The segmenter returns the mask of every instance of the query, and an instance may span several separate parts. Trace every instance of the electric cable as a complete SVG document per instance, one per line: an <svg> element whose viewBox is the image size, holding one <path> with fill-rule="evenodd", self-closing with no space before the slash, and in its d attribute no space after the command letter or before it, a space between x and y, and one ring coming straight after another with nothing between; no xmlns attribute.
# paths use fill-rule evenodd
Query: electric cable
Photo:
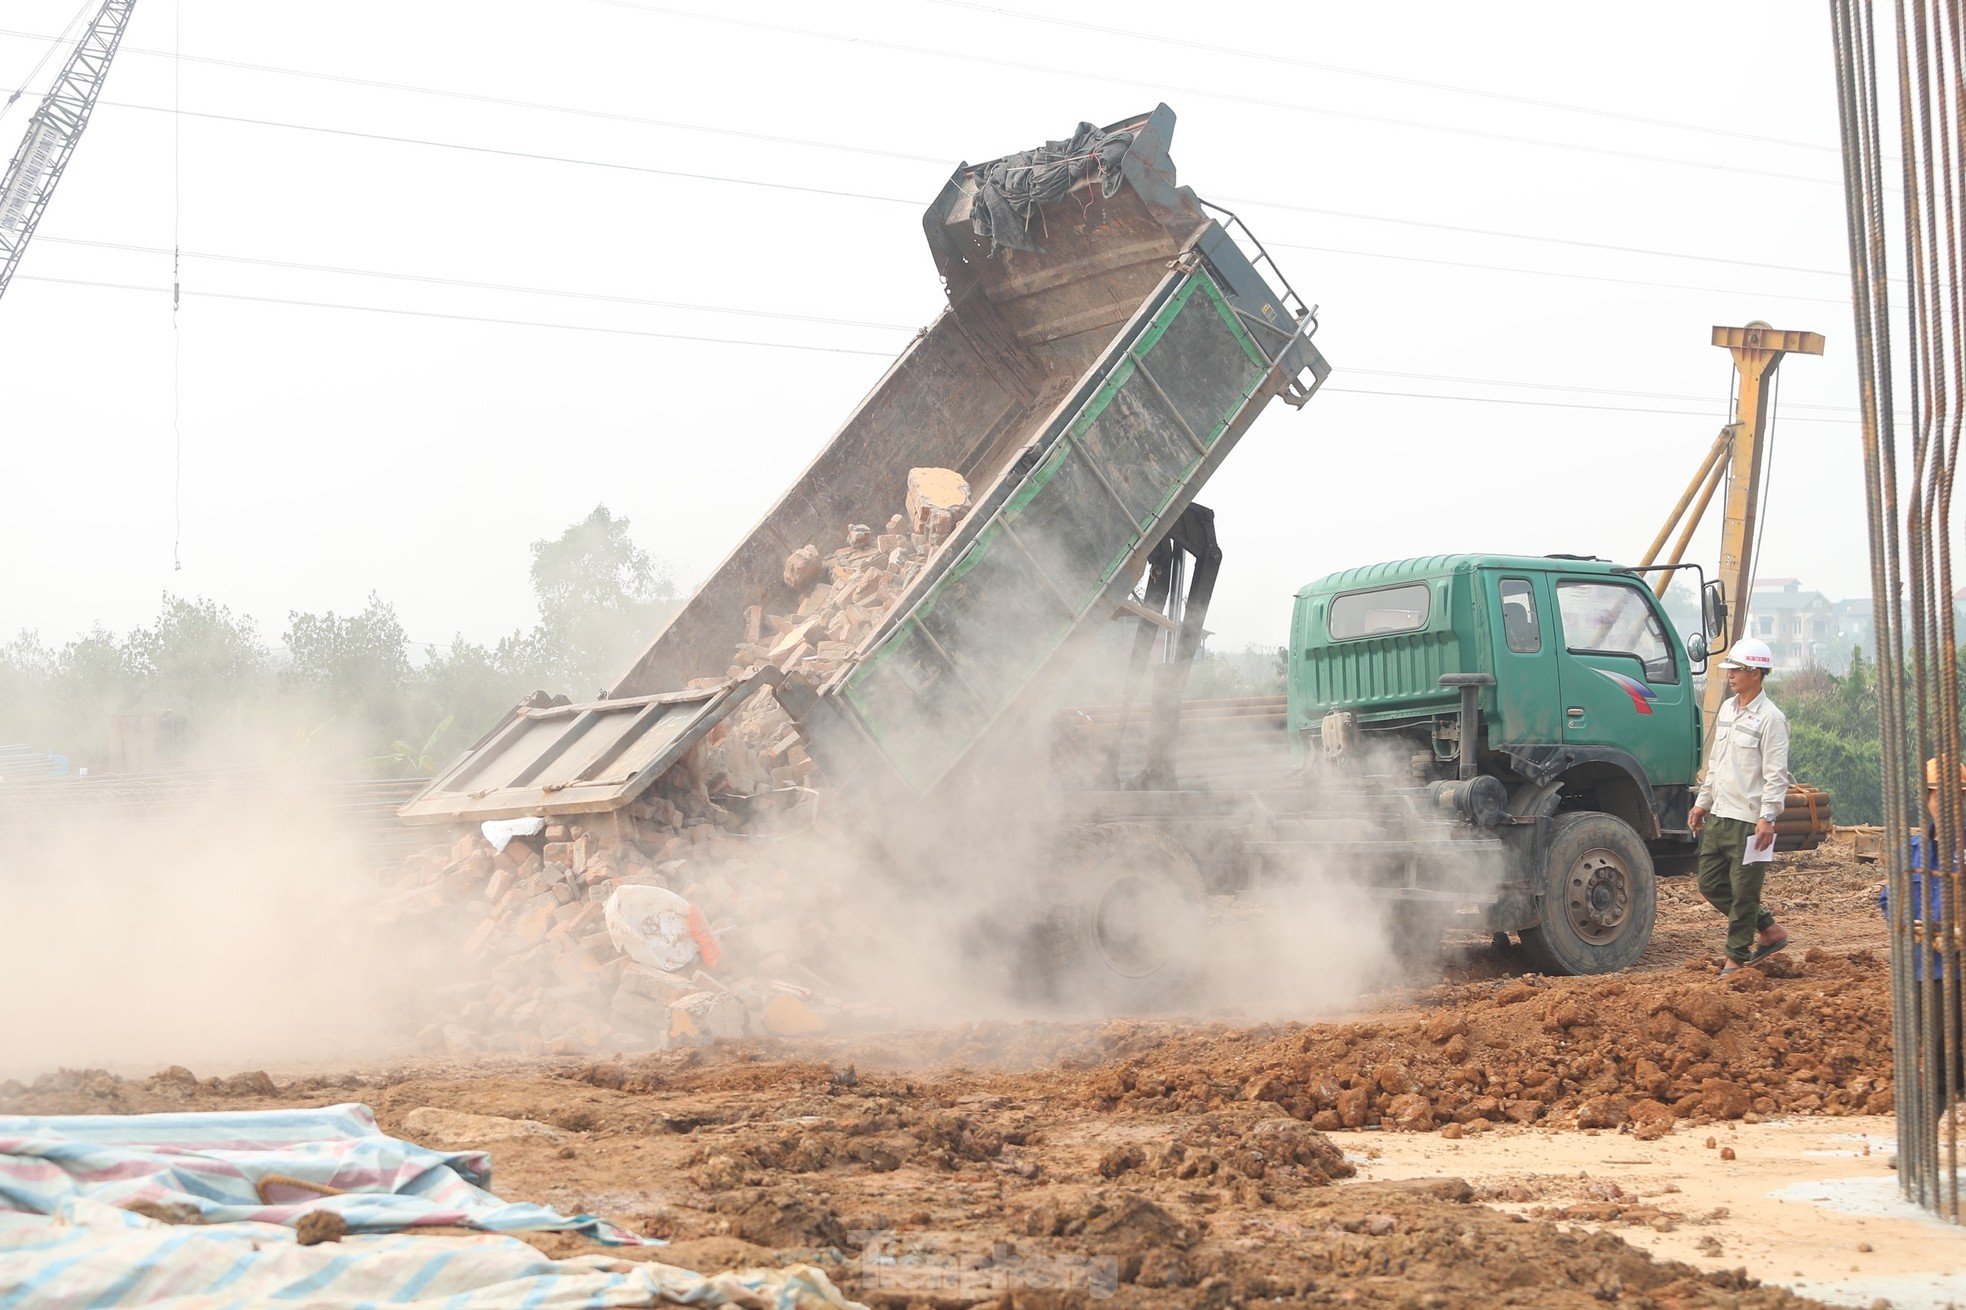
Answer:
<svg viewBox="0 0 1966 1310"><path fill-rule="evenodd" d="M1667 393L1448 375L1368 369L1346 366L1341 373L1481 385L1502 386L1540 390L1583 393L1646 399L1675 400L1704 403L1711 398L1685 393ZM1853 406L1804 405L1803 408L1826 410L1855 414L1858 410Z"/></svg>
<svg viewBox="0 0 1966 1310"><path fill-rule="evenodd" d="M1438 400L1544 408L1554 408L1687 417L1703 417L1698 411L1631 406L1601 405L1570 402L1544 401L1507 397L1487 397L1433 393L1407 392L1353 388L1328 383L1319 388L1319 393L1351 394L1414 400ZM1798 417L1791 421L1857 426L1857 419Z"/></svg>
<svg viewBox="0 0 1966 1310"><path fill-rule="evenodd" d="M671 301L467 279L456 279L353 267L194 251L181 251L184 258L232 263L251 267L274 268L451 287L720 314L741 315L828 326L839 326L881 331L915 333L920 325L895 322L847 319L758 310L737 306ZM1347 367L1342 372L1348 376L1368 376L1658 400L1701 402L1697 395L1407 371ZM147 254L177 253L166 248L73 238L43 238L47 243ZM1854 406L1803 404L1801 408L1842 413L1856 413Z"/></svg>
<svg viewBox="0 0 1966 1310"><path fill-rule="evenodd" d="M71 38L70 33L77 25L84 22L87 11L92 7L94 0L84 0L75 13L53 38L37 37L49 43L40 58L19 85L11 91L4 103L0 103L0 119L4 119L7 113L12 107L33 84L57 52L64 46L79 38Z"/></svg>
<svg viewBox="0 0 1966 1310"><path fill-rule="evenodd" d="M286 121L102 99L98 106L155 113L181 112L184 116L274 129L340 136L397 144L712 182L794 191L802 193L920 207L920 200L906 197L802 185L732 175L666 170L623 162L503 148ZM1223 202L1367 222L1610 253L1679 260L1797 274L1843 278L1841 271L1617 244L1310 206L1253 198L1217 196ZM1550 272L1549 276L1588 276Z"/></svg>
<svg viewBox="0 0 1966 1310"><path fill-rule="evenodd" d="M1623 253L1729 265L1779 272L1842 277L1841 271L1735 259L1530 234L1414 219L1398 218L1284 202L1219 195L1213 198L1225 204L1265 208L1363 221L1381 222L1403 226L1513 240L1523 240L1601 252Z"/></svg>
<svg viewBox="0 0 1966 1310"><path fill-rule="evenodd" d="M181 329L179 318L182 297L181 202L181 141L183 117L181 110L181 60L173 58L172 165L172 299L170 319L172 338L172 424L174 439L174 517L173 572L181 571L182 509L182 463L183 443L181 421L182 400ZM181 35L183 0L174 0L174 50L181 50Z"/></svg>
<svg viewBox="0 0 1966 1310"><path fill-rule="evenodd" d="M862 356L892 360L896 352L791 342L738 338L450 312L204 290L185 291L190 297L284 306L406 316L426 319L606 334L712 344ZM1475 403L1698 417L1701 411L1636 406L1606 405L1438 393L1366 389L1326 384L1320 392L1381 396L1417 400L1448 400ZM18 280L94 288L169 294L171 289L102 280L21 274ZM1561 387L1557 385L1435 375L1384 373L1389 376L1453 380L1479 385L1590 392L1604 389ZM1792 422L1854 423L1854 419L1798 416ZM1666 399L1679 398L1665 393L1607 393ZM1374 370L1353 369L1346 372L1374 375Z"/></svg>
<svg viewBox="0 0 1966 1310"><path fill-rule="evenodd" d="M1836 178L1790 173L1622 150L1610 147L1560 141L1330 108L1092 71L1088 66L1053 66L1033 63L1026 59L1008 59L741 18L726 14L711 14L625 0L587 0L592 3L660 15L735 26L912 55L950 59L1015 70L1134 87L1145 87L1161 97L1169 91L1229 102L1326 117L1624 159L1828 186L1840 185Z"/></svg>
<svg viewBox="0 0 1966 1310"><path fill-rule="evenodd" d="M768 341L582 324L574 324L360 304L253 295L200 289L184 293L193 298L404 316L434 320L481 323L760 348L840 354L892 359L894 352L800 343ZM17 275L16 280L170 295L172 289L109 281L39 275Z"/></svg>
<svg viewBox="0 0 1966 1310"><path fill-rule="evenodd" d="M1343 75L1667 129L1832 154L1836 146L1641 115L1314 61L1268 52L1217 45L1192 40L957 0L924 0L928 3L1115 35L1143 41L1291 65ZM183 56L187 61L218 67L533 110L692 131L708 132L813 148L830 149L919 162L942 163L943 157L744 131L508 97L207 56ZM0 36L45 41L45 34L0 27ZM169 58L172 53L125 45L120 53Z"/></svg>
<svg viewBox="0 0 1966 1310"><path fill-rule="evenodd" d="M269 267L471 289L764 318L837 326L914 332L918 324L826 317L725 305L714 305L462 278L449 278L355 267L233 255L209 251L185 251L184 257L251 266ZM1721 295L1752 296L1820 302L1820 298L1711 287L1699 287L1475 263L1273 241L1275 248L1412 262L1508 274L1524 274ZM37 236L37 244L74 246L150 254L170 254L169 248L67 237ZM1699 399L1691 396L1673 396L1677 399Z"/></svg>
<svg viewBox="0 0 1966 1310"><path fill-rule="evenodd" d="M185 258L267 268L275 268L440 286L669 309L746 316L831 326L914 332L920 325L808 315L735 306L673 301L612 294L418 274L191 250L181 252ZM130 243L56 237L37 237L37 244L65 245L146 254L171 254L167 248Z"/></svg>
<svg viewBox="0 0 1966 1310"><path fill-rule="evenodd" d="M464 91L207 56L177 56L173 52L126 45L119 48L119 57L130 55L175 59L215 67L326 82L372 89L453 99L465 102L584 117L599 120L686 131L915 162L947 165L946 157L889 150L875 147L814 140L685 121L665 119ZM0 27L0 37L43 39L42 34Z"/></svg>
<svg viewBox="0 0 1966 1310"><path fill-rule="evenodd" d="M1519 276L1529 276L1582 281L1649 289L1802 301L1809 303L1845 305L1848 298L1807 296L1790 293L1756 291L1661 282L1653 279L1623 278L1558 270L1537 269L1345 248L1340 248L1272 240L1267 245L1275 248L1345 256L1388 260Z"/></svg>
<svg viewBox="0 0 1966 1310"><path fill-rule="evenodd" d="M233 123L397 144L430 147L483 155L580 166L692 180L707 181L824 196L917 206L919 202L898 197L719 174L705 174L622 162L527 151L260 118L255 116L225 114L104 100L99 105Z"/></svg>
<svg viewBox="0 0 1966 1310"><path fill-rule="evenodd" d="M1212 44L1186 36L1169 36L1128 27L1116 27L966 0L922 0L927 3L1171 46L1186 51L1205 51L1401 85L1489 99L1541 109L1549 109L1650 126L1832 154L1839 152L1835 145L1762 135L1708 125L1656 118L1612 110L1327 63L1274 52Z"/></svg>

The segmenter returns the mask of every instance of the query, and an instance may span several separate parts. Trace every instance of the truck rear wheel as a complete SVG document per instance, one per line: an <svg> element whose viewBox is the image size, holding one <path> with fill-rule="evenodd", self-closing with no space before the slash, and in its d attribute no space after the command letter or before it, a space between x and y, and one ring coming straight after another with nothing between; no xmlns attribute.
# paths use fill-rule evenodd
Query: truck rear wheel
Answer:
<svg viewBox="0 0 1966 1310"><path fill-rule="evenodd" d="M1075 1008L1083 1006L1122 1011L1152 1008L1170 1003L1201 962L1208 919L1206 889L1192 854L1162 832L1142 824L1108 823L1076 829L1061 846L1058 869L1061 898L1043 931L1049 943L1049 991L1056 1002Z"/></svg>
<svg viewBox="0 0 1966 1310"><path fill-rule="evenodd" d="M1650 853L1640 836L1622 820L1602 812L1572 812L1555 816L1540 880L1542 922L1519 933L1525 952L1541 972L1564 975L1605 974L1635 965L1649 944L1656 915L1656 880Z"/></svg>

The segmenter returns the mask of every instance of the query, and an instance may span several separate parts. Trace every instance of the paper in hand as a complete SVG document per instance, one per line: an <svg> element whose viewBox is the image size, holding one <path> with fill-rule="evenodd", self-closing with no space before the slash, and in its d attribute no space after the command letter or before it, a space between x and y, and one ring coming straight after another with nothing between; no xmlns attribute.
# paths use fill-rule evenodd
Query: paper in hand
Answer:
<svg viewBox="0 0 1966 1310"><path fill-rule="evenodd" d="M1775 853L1776 842L1771 838L1765 848L1757 848L1758 838L1751 834L1748 839L1746 849L1742 859L1742 864L1762 863L1771 862Z"/></svg>

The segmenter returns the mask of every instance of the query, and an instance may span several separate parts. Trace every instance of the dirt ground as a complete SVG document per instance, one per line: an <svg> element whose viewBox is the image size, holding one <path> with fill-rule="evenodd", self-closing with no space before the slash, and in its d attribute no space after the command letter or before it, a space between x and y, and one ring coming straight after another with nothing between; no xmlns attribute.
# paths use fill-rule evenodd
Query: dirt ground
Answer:
<svg viewBox="0 0 1966 1310"><path fill-rule="evenodd" d="M500 1195L607 1217L669 1242L647 1256L699 1269L804 1259L823 1267L848 1295L874 1306L1066 1306L1113 1296L1116 1304L1230 1306L1263 1300L1418 1308L1593 1305L1774 1307L1811 1304L1775 1283L1796 1278L1792 1249L1761 1210L1734 1224L1695 1179L1736 1175L1779 1154L1780 1132L1829 1132L1864 1146L1844 1153L1882 1179L1890 1114L1889 985L1873 867L1826 852L1785 859L1767 894L1796 945L1737 982L1716 977L1720 923L1684 878L1664 884L1657 940L1642 969L1611 979L1525 977L1516 955L1473 940L1448 943L1437 979L1367 998L1342 1022L1241 1024L1226 1020L994 1021L920 1031L766 1041L608 1060L487 1061L200 1079L179 1068L138 1080L70 1070L0 1086L0 1112L109 1112L367 1102L386 1130L437 1145L490 1149ZM535 1243L556 1255L583 1249L575 1239L546 1235ZM1781 1179L1747 1171L1756 1197ZM1962 1234L1932 1230L1936 1250Z"/></svg>

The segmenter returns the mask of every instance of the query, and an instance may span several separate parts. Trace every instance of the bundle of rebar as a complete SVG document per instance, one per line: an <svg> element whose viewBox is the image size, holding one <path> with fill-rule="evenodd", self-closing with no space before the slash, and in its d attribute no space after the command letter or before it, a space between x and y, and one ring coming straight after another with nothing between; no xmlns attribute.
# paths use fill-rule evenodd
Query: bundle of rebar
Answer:
<svg viewBox="0 0 1966 1310"><path fill-rule="evenodd" d="M1893 7L1896 114L1880 99L1874 7L1868 0L1831 0L1862 419L1861 428L1876 633L1889 920L1900 1187L1910 1200L1960 1223L1958 1124L1954 1114L1961 1070L1961 872L1962 811L1960 718L1951 554L1953 484L1966 405L1966 303L1962 303L1960 210L1966 170L1961 104L1966 92L1966 19L1959 0L1898 0ZM1901 229L1900 304L1891 304L1889 232ZM1905 385L1908 403L1902 416L1894 407L1894 377ZM1887 188L1887 153L1899 156ZM1921 793L1926 776L1941 784Z"/></svg>

